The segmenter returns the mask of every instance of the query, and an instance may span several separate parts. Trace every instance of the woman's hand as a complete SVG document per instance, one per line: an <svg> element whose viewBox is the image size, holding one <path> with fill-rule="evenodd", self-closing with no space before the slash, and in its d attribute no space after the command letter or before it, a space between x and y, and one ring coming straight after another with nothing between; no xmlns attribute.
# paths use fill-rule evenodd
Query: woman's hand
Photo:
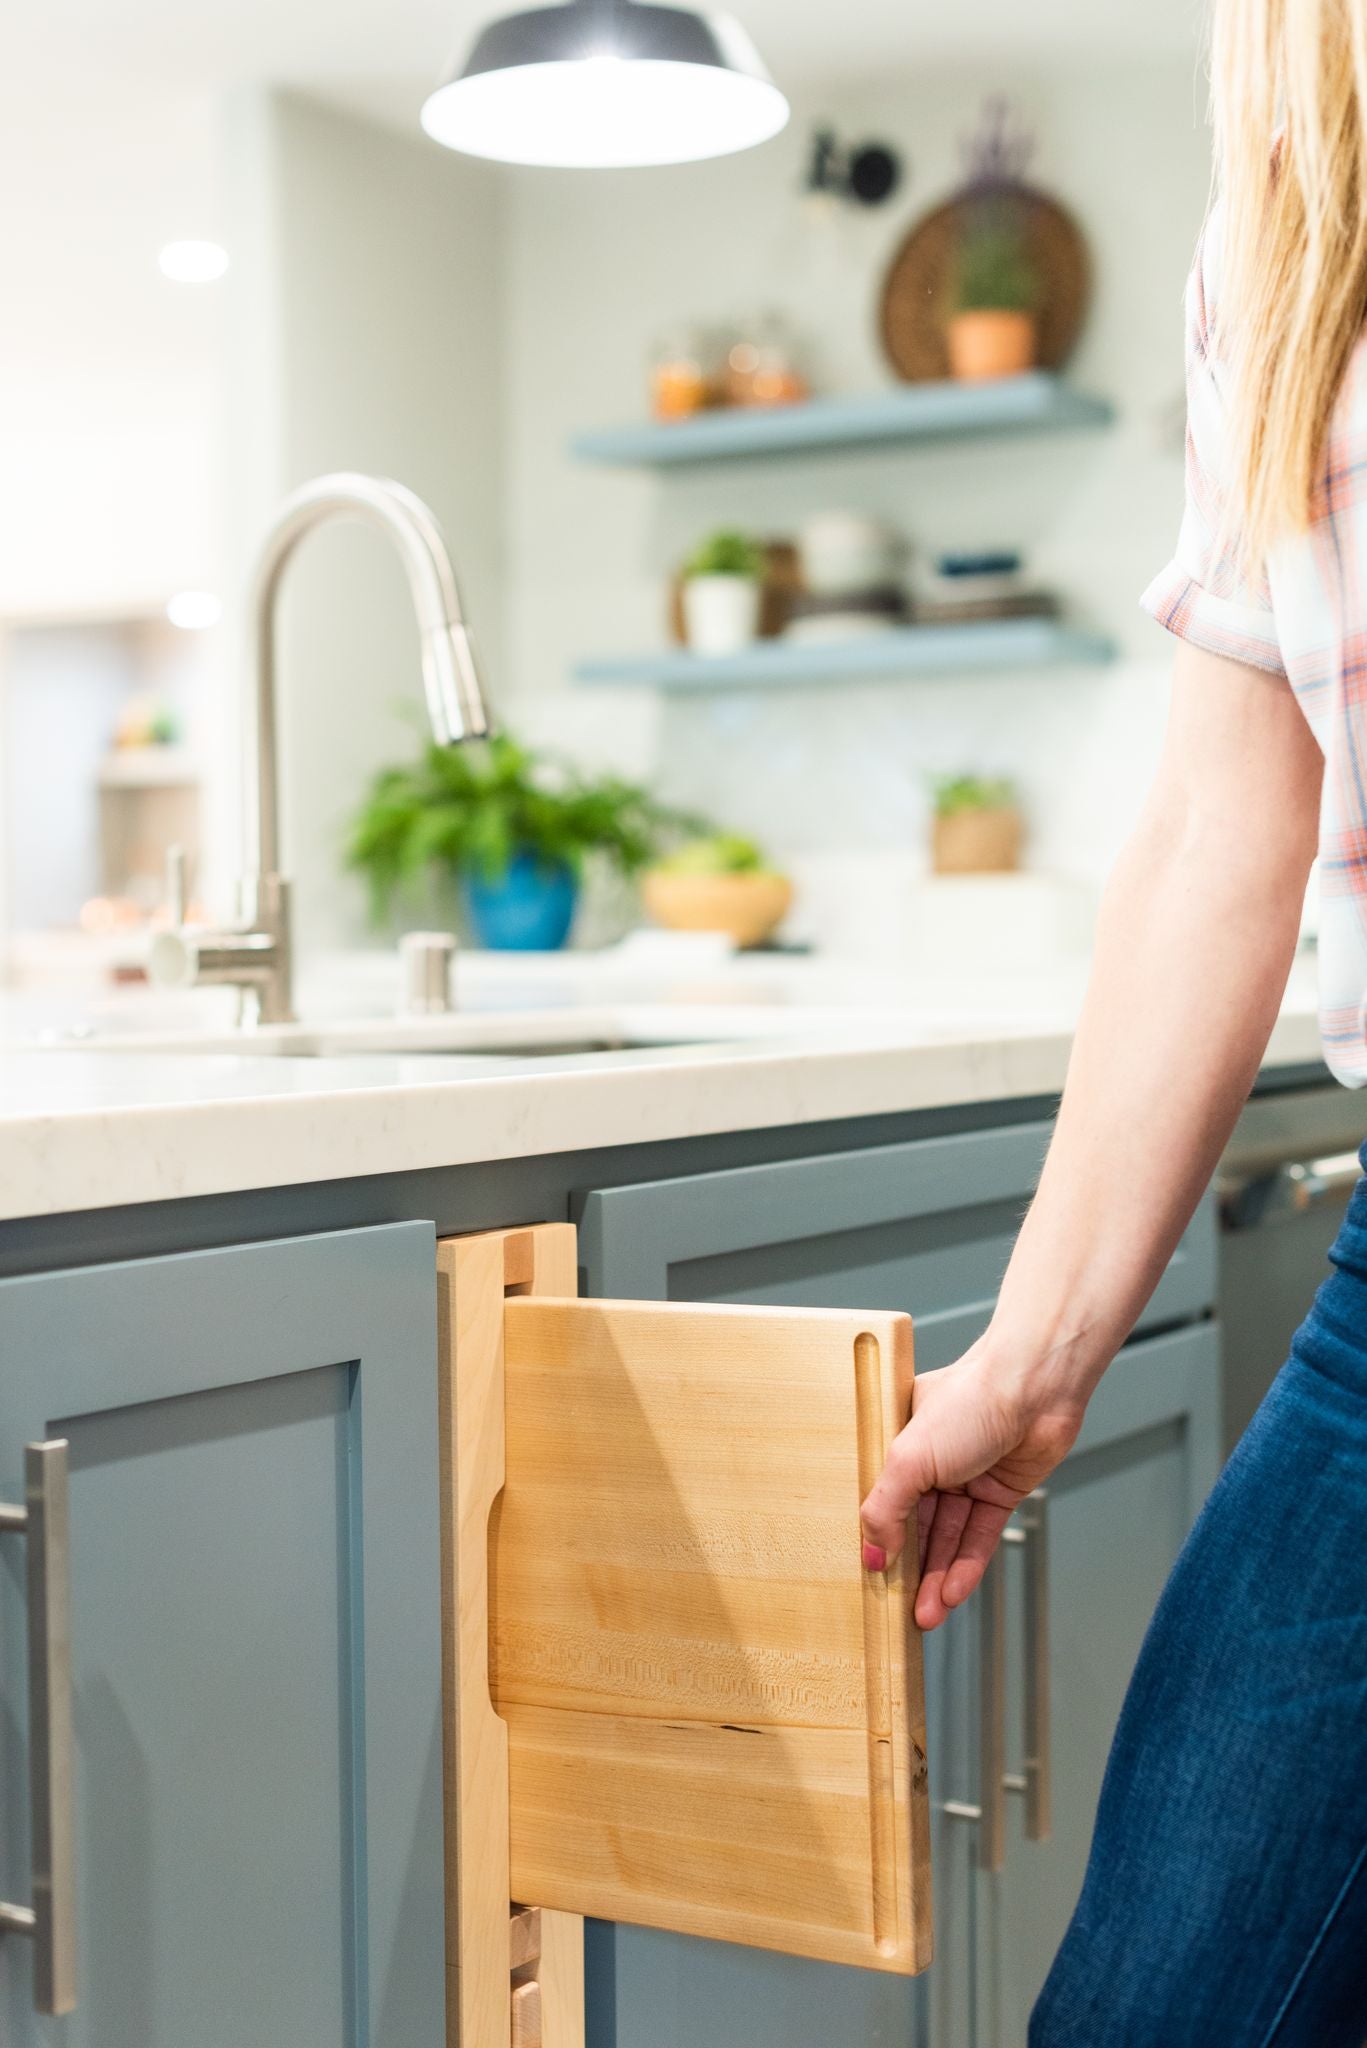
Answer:
<svg viewBox="0 0 1367 2048"><path fill-rule="evenodd" d="M1078 1434L1083 1412L1081 1405L1061 1405L1054 1397L1013 1387L974 1347L958 1363L915 1381L912 1418L894 1441L881 1474L860 1510L867 1568L879 1570L902 1550L912 1513L916 1514L920 1571L914 1618L924 1630L934 1629L977 1588L1012 1511L1062 1461Z"/></svg>

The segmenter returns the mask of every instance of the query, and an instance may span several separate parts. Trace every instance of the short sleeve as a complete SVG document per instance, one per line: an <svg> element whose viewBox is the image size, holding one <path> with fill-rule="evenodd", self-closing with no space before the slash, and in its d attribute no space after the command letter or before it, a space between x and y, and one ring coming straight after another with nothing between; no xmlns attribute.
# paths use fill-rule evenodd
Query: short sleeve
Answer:
<svg viewBox="0 0 1367 2048"><path fill-rule="evenodd" d="M1278 675L1285 675L1266 572L1242 567L1222 545L1228 474L1223 395L1219 369L1212 351L1208 312L1218 239L1218 216L1208 226L1188 282L1185 301L1187 416L1184 512L1174 557L1145 590L1140 605L1167 631L1203 649Z"/></svg>

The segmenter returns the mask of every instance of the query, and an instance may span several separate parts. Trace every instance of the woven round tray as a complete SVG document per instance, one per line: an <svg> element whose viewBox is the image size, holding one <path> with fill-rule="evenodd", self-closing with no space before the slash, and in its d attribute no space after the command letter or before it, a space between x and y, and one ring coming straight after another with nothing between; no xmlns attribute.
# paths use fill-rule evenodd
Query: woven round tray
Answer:
<svg viewBox="0 0 1367 2048"><path fill-rule="evenodd" d="M879 318L880 337L887 358L898 375L908 382L942 379L949 375L944 329L950 314L955 261L966 200L962 195L933 210L914 225L895 254L884 283ZM1090 266L1084 237L1069 213L1056 200L1031 188L1023 188L1025 231L1029 260L1041 283L1038 313L1037 365L1050 370L1060 368L1074 347L1085 317L1090 294Z"/></svg>

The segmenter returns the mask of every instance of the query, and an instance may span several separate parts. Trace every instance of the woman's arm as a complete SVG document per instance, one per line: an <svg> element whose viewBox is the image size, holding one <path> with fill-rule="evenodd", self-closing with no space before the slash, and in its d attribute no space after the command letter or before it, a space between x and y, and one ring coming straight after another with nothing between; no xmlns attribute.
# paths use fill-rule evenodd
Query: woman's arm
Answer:
<svg viewBox="0 0 1367 2048"><path fill-rule="evenodd" d="M986 1334L955 1364L916 1383L913 1414L862 1509L866 1565L875 1570L900 1550L916 1503L922 1570L915 1618L930 1629L975 1589L1013 1508L1068 1452L1096 1383L1135 1323L1207 1185L1256 1074L1285 990L1317 828L1322 756L1285 679L1180 644L1162 764L1136 830L1109 881L1099 922L1096 954L1053 1141Z"/></svg>

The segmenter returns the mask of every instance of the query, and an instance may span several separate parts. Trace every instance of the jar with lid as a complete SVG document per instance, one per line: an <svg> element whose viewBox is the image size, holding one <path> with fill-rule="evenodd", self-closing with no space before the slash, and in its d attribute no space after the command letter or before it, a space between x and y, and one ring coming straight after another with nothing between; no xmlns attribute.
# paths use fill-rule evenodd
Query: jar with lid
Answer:
<svg viewBox="0 0 1367 2048"><path fill-rule="evenodd" d="M685 330L664 337L653 353L650 379L652 412L657 420L666 421L689 417L707 407L710 395L705 348L699 333Z"/></svg>
<svg viewBox="0 0 1367 2048"><path fill-rule="evenodd" d="M722 382L725 403L737 406L767 406L800 402L810 396L810 387L798 364L798 349L787 322L772 310L735 337L727 353Z"/></svg>

